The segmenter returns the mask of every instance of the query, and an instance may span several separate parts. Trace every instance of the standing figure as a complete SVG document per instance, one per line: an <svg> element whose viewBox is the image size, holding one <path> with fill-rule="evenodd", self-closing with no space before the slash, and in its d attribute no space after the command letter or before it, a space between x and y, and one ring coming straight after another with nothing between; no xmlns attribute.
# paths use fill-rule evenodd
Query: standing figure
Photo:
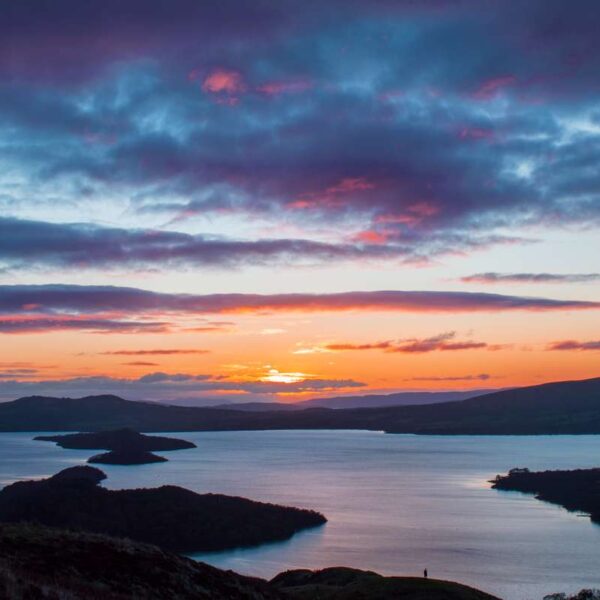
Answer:
<svg viewBox="0 0 600 600"><path fill-rule="evenodd" d="M424 578L428 578L428 570L426 569L425 568L423 574Z"/></svg>

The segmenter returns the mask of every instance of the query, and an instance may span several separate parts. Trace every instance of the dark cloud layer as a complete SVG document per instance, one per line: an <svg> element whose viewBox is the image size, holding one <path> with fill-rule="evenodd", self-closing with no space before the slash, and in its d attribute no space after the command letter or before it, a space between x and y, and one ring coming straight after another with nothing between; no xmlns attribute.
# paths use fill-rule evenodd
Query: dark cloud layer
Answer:
<svg viewBox="0 0 600 600"><path fill-rule="evenodd" d="M320 294L299 293L295 294L178 294L161 293L135 288L108 286L55 285L0 285L0 314L19 314L21 319L31 312L33 320L41 314L48 315L60 313L62 319L66 313L81 315L116 313L125 317L184 316L217 313L259 313L305 311L346 311L353 310L450 313L457 312L540 311L590 310L600 309L598 302L515 296L475 292L411 291L367 291Z"/></svg>
<svg viewBox="0 0 600 600"><path fill-rule="evenodd" d="M125 263L227 265L273 262L294 256L325 261L365 257L422 259L520 240L501 233L520 225L593 227L600 223L598 97L600 90L600 11L595 0L582 0L574 6L560 0L431 2L330 0L321 3L165 0L27 2L8 0L0 5L0 133L11 177L0 191L4 207L25 206L94 203L102 207L107 197L126 198L134 214L163 216L172 226L197 216L255 217L295 226L306 233L297 239L237 241L165 231L150 237L146 231L5 221L3 230L16 229L3 244L0 259L14 262L27 255L64 268ZM313 242L311 228L329 228L331 242Z"/></svg>
<svg viewBox="0 0 600 600"><path fill-rule="evenodd" d="M328 244L299 239L281 239L242 241L174 232L151 230L129 230L81 224L57 224L0 217L0 264L4 264L6 268L21 269L34 263L38 266L92 268L163 265L218 266L222 267L280 261L313 262L320 260L364 258L399 257L409 255L411 250L402 246L384 247L373 244Z"/></svg>

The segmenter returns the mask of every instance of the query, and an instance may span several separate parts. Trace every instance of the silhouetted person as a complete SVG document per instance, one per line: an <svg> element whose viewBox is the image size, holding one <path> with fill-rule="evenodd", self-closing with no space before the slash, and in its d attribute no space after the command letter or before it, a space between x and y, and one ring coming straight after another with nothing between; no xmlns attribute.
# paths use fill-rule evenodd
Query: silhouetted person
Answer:
<svg viewBox="0 0 600 600"><path fill-rule="evenodd" d="M423 574L424 578L428 578L428 570L426 569L425 568Z"/></svg>

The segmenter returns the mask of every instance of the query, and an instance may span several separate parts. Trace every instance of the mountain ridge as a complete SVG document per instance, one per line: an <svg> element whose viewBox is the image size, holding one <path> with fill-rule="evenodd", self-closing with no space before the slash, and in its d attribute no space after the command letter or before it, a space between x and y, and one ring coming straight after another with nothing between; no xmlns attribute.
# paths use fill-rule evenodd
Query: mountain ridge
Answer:
<svg viewBox="0 0 600 600"><path fill-rule="evenodd" d="M359 429L383 431L391 433L444 434L569 434L600 433L600 377L583 380L555 382L494 392L463 400L432 404L370 408L333 409L317 407L294 411L246 412L232 409L178 406L125 400L115 396L90 396L78 399L42 397L30 397L0 404L0 431L92 431L129 427L141 431L209 431L287 429Z"/></svg>

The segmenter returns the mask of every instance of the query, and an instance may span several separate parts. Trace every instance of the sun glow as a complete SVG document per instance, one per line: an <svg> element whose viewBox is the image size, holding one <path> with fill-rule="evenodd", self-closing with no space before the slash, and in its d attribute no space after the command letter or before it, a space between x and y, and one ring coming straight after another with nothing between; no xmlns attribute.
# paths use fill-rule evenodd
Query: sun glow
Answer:
<svg viewBox="0 0 600 600"><path fill-rule="evenodd" d="M262 377L260 380L264 382L280 383L284 383L288 384L295 383L303 381L307 378L306 374L299 372L281 372L277 369L271 368L266 376Z"/></svg>

